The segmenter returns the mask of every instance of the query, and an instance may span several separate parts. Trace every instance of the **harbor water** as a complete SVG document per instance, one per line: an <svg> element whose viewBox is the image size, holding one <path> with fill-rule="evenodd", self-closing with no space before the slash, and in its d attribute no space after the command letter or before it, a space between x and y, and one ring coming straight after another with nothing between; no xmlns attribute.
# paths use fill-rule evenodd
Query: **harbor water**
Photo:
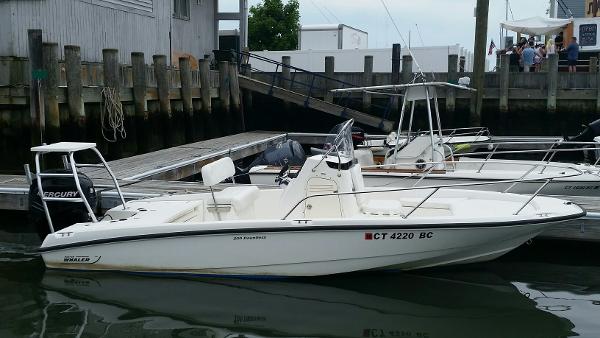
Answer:
<svg viewBox="0 0 600 338"><path fill-rule="evenodd" d="M111 273L74 272L46 270L36 250L40 241L29 228L25 214L4 212L0 235L0 337L281 337L567 337L571 336L596 337L600 335L600 265L594 253L595 244L535 240L498 260L481 264L412 272L362 273L323 278L256 280L157 276Z"/></svg>

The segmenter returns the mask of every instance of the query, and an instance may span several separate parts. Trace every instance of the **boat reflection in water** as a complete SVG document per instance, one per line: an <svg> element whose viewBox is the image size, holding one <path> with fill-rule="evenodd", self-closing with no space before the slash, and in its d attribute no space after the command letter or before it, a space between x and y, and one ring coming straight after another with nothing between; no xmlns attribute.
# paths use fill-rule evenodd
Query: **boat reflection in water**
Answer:
<svg viewBox="0 0 600 338"><path fill-rule="evenodd" d="M61 322L60 328L70 327L73 332L97 335L227 337L500 337L529 337L568 336L573 334L573 326L569 321L536 308L535 302L522 295L514 286L493 274L476 272L440 273L426 275L392 274L349 275L332 278L311 279L309 284L297 280L267 281L224 279L182 279L103 273L85 273L49 271L42 281L46 302L42 336L67 333L52 331L52 322Z"/></svg>

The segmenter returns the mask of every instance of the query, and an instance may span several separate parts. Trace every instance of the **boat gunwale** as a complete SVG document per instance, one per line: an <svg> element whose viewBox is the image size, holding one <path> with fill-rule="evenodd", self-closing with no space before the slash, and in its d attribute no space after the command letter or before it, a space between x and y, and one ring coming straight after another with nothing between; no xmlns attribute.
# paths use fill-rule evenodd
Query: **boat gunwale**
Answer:
<svg viewBox="0 0 600 338"><path fill-rule="evenodd" d="M582 208L577 205L582 211L576 214L566 215L529 220L524 219L494 222L469 223L423 224L411 224L407 226L397 224L381 225L323 225L295 226L260 228L255 227L251 228L222 229L202 230L194 230L166 233L166 232L105 238L38 248L36 252L44 253L87 246L153 239L171 238L193 236L218 235L255 233L274 233L297 232L324 231L351 231L374 230L390 230L394 229L405 230L442 229L494 228L499 227L521 226L541 224L561 222L579 218L586 216L587 212ZM312 222L313 220L291 220L291 222Z"/></svg>

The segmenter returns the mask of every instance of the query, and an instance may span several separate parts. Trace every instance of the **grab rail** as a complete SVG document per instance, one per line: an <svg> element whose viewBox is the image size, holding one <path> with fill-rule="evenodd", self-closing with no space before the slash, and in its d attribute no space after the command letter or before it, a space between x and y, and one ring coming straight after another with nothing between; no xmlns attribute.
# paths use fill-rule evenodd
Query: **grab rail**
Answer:
<svg viewBox="0 0 600 338"><path fill-rule="evenodd" d="M513 188L516 184L528 182L539 182L541 178L524 179L529 174L539 166L545 166L571 169L575 174L557 176L545 178L542 186L535 191L530 197L513 215L517 215L550 183L556 178L567 178L581 176L584 172L576 168L572 167L549 164L532 164L534 167L524 175L515 180L505 180L481 182L458 183L419 187L391 188L378 190L362 191L344 192L321 194L306 196L296 203L285 215L281 220L286 220L300 205L310 199L315 198L333 196L344 196L368 194L396 192L414 190L418 190L433 189L434 191L430 193L408 213L402 217L406 219L431 198L436 193L441 189L462 187L483 186L513 183L508 189L502 192L507 194L507 191ZM438 164L441 162L430 162L426 164ZM382 166L370 166L367 168L378 167Z"/></svg>

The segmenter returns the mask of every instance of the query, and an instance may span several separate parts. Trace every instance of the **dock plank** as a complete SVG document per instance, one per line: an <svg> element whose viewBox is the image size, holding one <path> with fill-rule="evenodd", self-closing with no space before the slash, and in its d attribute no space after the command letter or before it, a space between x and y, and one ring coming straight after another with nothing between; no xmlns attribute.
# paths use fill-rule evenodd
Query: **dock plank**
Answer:
<svg viewBox="0 0 600 338"><path fill-rule="evenodd" d="M270 132L247 132L214 139L192 143L134 156L109 162L109 165L117 178L129 180L152 179L178 180L199 173L202 165L228 155L234 160L263 152L268 146L276 144L286 139L286 134ZM92 178L109 178L108 173L101 169L87 168L83 171Z"/></svg>

